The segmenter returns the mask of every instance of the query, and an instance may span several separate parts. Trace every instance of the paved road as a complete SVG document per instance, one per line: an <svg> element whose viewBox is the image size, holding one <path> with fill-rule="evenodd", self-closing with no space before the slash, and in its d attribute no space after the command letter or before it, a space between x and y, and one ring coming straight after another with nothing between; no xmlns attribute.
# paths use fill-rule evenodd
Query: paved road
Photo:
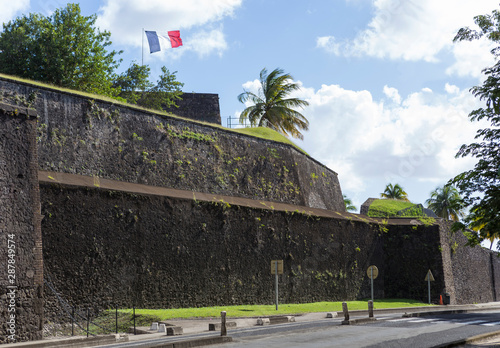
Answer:
<svg viewBox="0 0 500 348"><path fill-rule="evenodd" d="M402 312L377 316L377 321L365 324L351 325L341 325L342 318L327 319L323 316L309 316L307 320L277 325L261 326L249 325L241 328L228 330L228 334L233 338L234 342L210 346L227 348L244 347L272 347L281 348L304 347L399 347L434 347L454 341L486 333L500 330L500 308L495 310L482 311L459 314L442 314L420 313L421 317L402 318ZM178 340L190 340L210 336L215 337L220 335L216 332L199 331L199 327L185 335L174 337L159 336L148 338L144 335L135 336L133 341L105 346L114 348L133 347L151 347L160 343L166 343Z"/></svg>
<svg viewBox="0 0 500 348"><path fill-rule="evenodd" d="M344 326L337 322L318 321L314 322L279 325L256 329L235 330L230 332L235 342L216 346L229 348L240 347L274 347L278 348L303 347L382 347L386 348L397 347L434 347L457 340L489 332L500 330L500 311L490 311L492 312L471 313L448 315L436 315L412 318L390 317L368 324Z"/></svg>

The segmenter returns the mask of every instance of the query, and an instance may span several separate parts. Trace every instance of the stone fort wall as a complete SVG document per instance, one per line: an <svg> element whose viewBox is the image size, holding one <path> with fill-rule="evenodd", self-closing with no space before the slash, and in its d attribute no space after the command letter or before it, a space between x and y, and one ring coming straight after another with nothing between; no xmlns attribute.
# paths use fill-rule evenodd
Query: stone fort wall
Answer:
<svg viewBox="0 0 500 348"><path fill-rule="evenodd" d="M240 134L222 127L169 116L98 99L85 95L66 92L0 77L0 92L6 100L27 104L38 111L39 169L51 171L84 175L157 186L289 203L311 207L345 211L341 190L336 173L292 146Z"/></svg>
<svg viewBox="0 0 500 348"><path fill-rule="evenodd" d="M270 274L270 259L284 259L285 273L280 276L280 302L299 302L367 298L370 290L365 268L374 263L381 272L375 283L375 298L398 297L426 300L427 292L426 273L430 268L436 280L432 285L432 297L435 302L443 292L451 293L452 303L492 302L499 296L500 262L495 253L479 248L464 247L464 236L451 234L445 222L427 225L421 221L406 219L374 219L344 212L336 174L304 154L286 145L236 134L223 129L33 85L2 78L0 84L4 101L35 107L39 116L37 127L28 110L23 117L2 116L0 120L2 199L0 205L1 241L5 244L11 233L19 237L18 269L21 301L16 303L16 313L24 320L17 340L37 339L41 332L43 298L46 320L64 320L57 299L48 291L42 292L43 274L70 304L101 309L117 305L155 308L273 302L273 278ZM3 303L8 303L8 251L2 246L0 277ZM59 174L74 174L74 181L57 180ZM115 183L108 188L100 186L106 179ZM43 269L39 236L43 241ZM128 186L142 184L142 191ZM40 203L43 217L40 234ZM175 188L175 194L161 192ZM2 306L2 318L8 314Z"/></svg>
<svg viewBox="0 0 500 348"><path fill-rule="evenodd" d="M40 203L38 181L38 167L36 141L36 114L33 110L0 103L0 294L0 343L14 343L20 341L42 339L43 311L43 265L42 256Z"/></svg>

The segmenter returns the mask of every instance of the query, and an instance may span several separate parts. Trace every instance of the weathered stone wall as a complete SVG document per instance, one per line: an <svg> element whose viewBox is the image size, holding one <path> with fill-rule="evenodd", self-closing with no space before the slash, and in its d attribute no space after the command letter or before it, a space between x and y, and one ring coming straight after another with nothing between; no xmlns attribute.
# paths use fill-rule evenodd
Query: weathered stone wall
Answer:
<svg viewBox="0 0 500 348"><path fill-rule="evenodd" d="M448 223L443 229L449 239L450 253L452 266L453 282L456 299L457 304L493 302L500 299L500 260L498 252L489 250L479 246L471 247L466 245L467 239L463 234L450 232Z"/></svg>
<svg viewBox="0 0 500 348"><path fill-rule="evenodd" d="M97 189L66 187L58 185L41 184L44 219L42 225L46 271L58 292L76 306L110 307L115 305L159 308L257 303L272 304L274 297L274 278L270 273L270 260L283 258L285 271L280 277L280 301L290 303L329 300L346 300L369 296L369 283L366 276L366 269L371 262L379 265L383 262L381 250L381 233L377 225L343 218L334 219L287 212L249 208L221 203L137 195ZM47 316L53 319L57 302L47 290Z"/></svg>
<svg viewBox="0 0 500 348"><path fill-rule="evenodd" d="M217 201L209 202L160 196L140 195L94 188L85 188L43 183L41 187L44 219L43 223L44 255L47 272L56 289L75 306L105 308L115 306L161 308L274 302L273 278L270 274L270 259L284 259L285 272L280 278L280 301L287 303L368 298L370 291L366 270L369 265L377 265L380 273L374 284L376 298L410 298L428 302L426 275L430 269L435 279L431 284L432 303L436 303L444 293L452 293L452 303L467 303L492 301L492 284L488 266L500 270L498 259L491 265L490 253L480 248L457 247L442 238L450 233L441 223L428 226L417 220L405 219L380 220L380 224L361 219L351 219L348 213L337 218L299 214L291 212L250 208ZM47 316L54 319L58 304L51 293L47 291Z"/></svg>
<svg viewBox="0 0 500 348"><path fill-rule="evenodd" d="M435 279L431 286L431 297L433 301L439 300L439 295L444 293L445 285L445 272L443 268L442 250L440 240L440 230L439 225L430 225L432 226L406 224L396 225L397 219L390 220L394 225L380 226L387 229L384 238L385 278L384 288L386 298L406 298L417 299L428 302L428 284L424 280L430 269Z"/></svg>
<svg viewBox="0 0 500 348"><path fill-rule="evenodd" d="M40 223L40 202L37 177L36 124L36 115L33 110L14 107L0 103L0 289L0 343L10 343L42 338L43 312L43 270Z"/></svg>
<svg viewBox="0 0 500 348"><path fill-rule="evenodd" d="M94 176L136 183L267 200L340 211L345 211L341 190L336 173L291 146L254 137L242 135L226 129L158 114L77 95L0 78L0 91L9 100L28 103L39 112L39 169Z"/></svg>
<svg viewBox="0 0 500 348"><path fill-rule="evenodd" d="M219 98L217 94L199 93L182 93L182 100L177 100L176 103L178 107L173 107L166 109L166 111L174 114L183 117L199 121L208 122L221 125L221 120L219 102Z"/></svg>

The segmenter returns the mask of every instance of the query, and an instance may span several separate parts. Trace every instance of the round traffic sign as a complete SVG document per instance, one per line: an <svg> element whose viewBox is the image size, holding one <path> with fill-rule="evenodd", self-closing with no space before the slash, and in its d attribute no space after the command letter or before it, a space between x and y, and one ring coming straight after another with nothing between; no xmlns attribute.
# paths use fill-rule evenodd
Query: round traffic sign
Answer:
<svg viewBox="0 0 500 348"><path fill-rule="evenodd" d="M370 265L367 270L367 274L370 279L376 279L378 276L378 272L379 274L378 268L374 265Z"/></svg>

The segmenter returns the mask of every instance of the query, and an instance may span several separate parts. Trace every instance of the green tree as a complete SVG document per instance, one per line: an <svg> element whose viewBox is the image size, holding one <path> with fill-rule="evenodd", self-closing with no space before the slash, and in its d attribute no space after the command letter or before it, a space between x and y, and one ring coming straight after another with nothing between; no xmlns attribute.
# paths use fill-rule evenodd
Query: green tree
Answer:
<svg viewBox="0 0 500 348"><path fill-rule="evenodd" d="M445 185L442 187L438 187L430 193L430 198L426 200L427 207L433 211L437 216L450 220L454 221L458 221L459 217L463 217L463 210L462 199L458 191L454 186L449 185Z"/></svg>
<svg viewBox="0 0 500 348"><path fill-rule="evenodd" d="M292 76L284 73L282 69L277 68L270 73L264 68L260 73L260 86L257 94L246 90L238 96L238 100L243 103L249 101L255 104L246 108L240 115L240 124L249 119L251 126L267 127L275 130L287 136L290 135L295 138L303 139L303 134L298 130L307 130L309 125L308 121L302 114L295 110L295 108L302 108L308 105L308 102L299 98L288 98L289 94L300 89L299 84L293 82Z"/></svg>
<svg viewBox="0 0 500 348"><path fill-rule="evenodd" d="M344 202L346 210L346 211L350 212L351 211L357 211L357 207L353 205L353 203L351 199L349 198L344 194L343 197Z"/></svg>
<svg viewBox="0 0 500 348"><path fill-rule="evenodd" d="M176 80L175 72L171 74L166 67L162 67L162 74L160 75L156 85L149 81L150 69L147 65L140 66L134 62L125 72L115 78L113 87L119 90L119 97L127 101L128 103L135 104L148 108L160 110L174 106L176 101L181 99L182 92L181 89L184 84Z"/></svg>
<svg viewBox="0 0 500 348"><path fill-rule="evenodd" d="M390 184L387 184L384 191L381 195L382 198L393 199L408 201L409 201L407 194L402 187L398 184L392 185L394 184L388 183Z"/></svg>
<svg viewBox="0 0 500 348"><path fill-rule="evenodd" d="M131 104L137 104L140 98L142 93L154 86L149 80L150 72L149 66L145 65L139 65L134 62L130 66L125 72L117 76L116 77L113 83L113 88L119 89L119 97Z"/></svg>
<svg viewBox="0 0 500 348"><path fill-rule="evenodd" d="M499 238L500 234L500 116L500 45L500 12L496 10L490 15L481 15L473 18L480 30L474 30L467 27L460 29L454 39L455 42L465 40L475 40L484 37L493 42L497 46L490 51L496 60L494 65L483 69L486 78L482 84L471 88L472 95L485 102L485 106L472 111L469 115L470 121L486 121L490 123L491 127L478 130L476 136L477 142L462 146L455 157L463 157L470 156L478 159L474 168L458 175L450 181L459 189L464 201L465 205L469 207L470 214L465 218L463 224L456 224L456 228L468 226L475 227L479 231L478 242L484 239Z"/></svg>
<svg viewBox="0 0 500 348"><path fill-rule="evenodd" d="M0 72L82 91L111 96L116 95L116 91L112 88L113 73L119 64L115 57L122 52L108 51L107 47L111 44L109 32L100 30L95 27L96 15L82 16L79 4L67 4L65 8L57 9L51 16L47 17L37 14L32 14L20 17L3 25L3 31L0 35Z"/></svg>

